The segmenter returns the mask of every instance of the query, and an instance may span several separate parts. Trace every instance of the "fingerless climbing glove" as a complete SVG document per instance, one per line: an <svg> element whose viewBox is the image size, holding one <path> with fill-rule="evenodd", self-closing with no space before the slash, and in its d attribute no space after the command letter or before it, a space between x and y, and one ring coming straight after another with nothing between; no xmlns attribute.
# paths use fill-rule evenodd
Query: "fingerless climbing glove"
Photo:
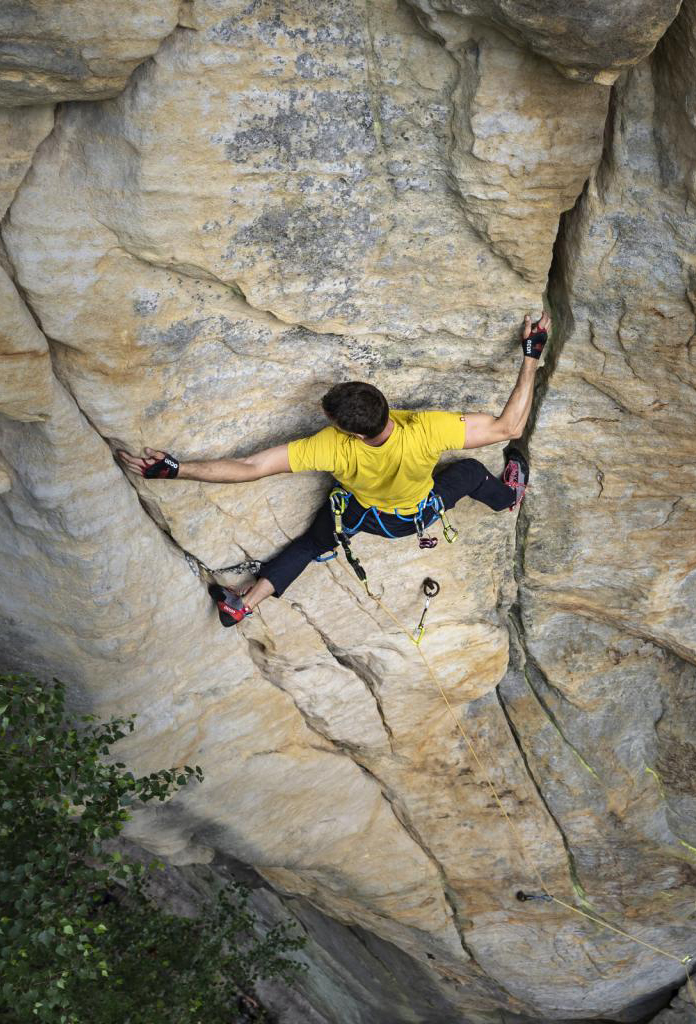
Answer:
<svg viewBox="0 0 696 1024"><path fill-rule="evenodd" d="M539 328L537 323L533 324L531 334L527 339L523 338L521 342L523 350L525 356L531 356L532 358L539 359L547 340L548 336L547 331Z"/></svg>
<svg viewBox="0 0 696 1024"><path fill-rule="evenodd" d="M179 470L180 463L174 457L166 452L161 460L154 461L152 465L146 467L143 472L143 476L147 478L176 478Z"/></svg>

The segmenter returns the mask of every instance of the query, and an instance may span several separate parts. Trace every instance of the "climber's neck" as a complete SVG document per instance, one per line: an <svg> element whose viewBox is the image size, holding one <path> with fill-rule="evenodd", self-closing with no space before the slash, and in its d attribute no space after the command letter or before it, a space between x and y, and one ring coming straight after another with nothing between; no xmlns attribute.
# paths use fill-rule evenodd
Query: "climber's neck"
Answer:
<svg viewBox="0 0 696 1024"><path fill-rule="evenodd" d="M395 425L394 421L390 418L382 432L375 437L371 438L362 437L361 439L369 446L378 447L385 443L391 435L394 429Z"/></svg>

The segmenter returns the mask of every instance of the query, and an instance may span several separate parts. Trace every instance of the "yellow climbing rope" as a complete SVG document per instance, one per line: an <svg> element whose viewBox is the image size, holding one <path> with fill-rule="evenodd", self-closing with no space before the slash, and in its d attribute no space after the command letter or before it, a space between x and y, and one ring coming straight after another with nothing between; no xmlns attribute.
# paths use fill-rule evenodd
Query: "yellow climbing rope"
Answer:
<svg viewBox="0 0 696 1024"><path fill-rule="evenodd" d="M548 900L557 904L567 910L592 922L599 927L613 932L629 940L676 962L684 968L686 985L696 1008L696 988L690 975L689 966L693 961L693 956L688 954L681 957L633 935L618 927L579 908L552 894L549 890L535 862L528 857L524 842L516 826L505 808L490 776L479 756L474 745L454 711L438 677L431 666L420 645L416 645L416 649L430 678L435 685L458 731L462 737L482 774L499 809L504 817L514 836L523 860L533 874ZM412 640L412 634L380 599L380 598L366 589L367 595L391 620L404 635ZM342 570L352 579L351 575L340 559L336 559Z"/></svg>

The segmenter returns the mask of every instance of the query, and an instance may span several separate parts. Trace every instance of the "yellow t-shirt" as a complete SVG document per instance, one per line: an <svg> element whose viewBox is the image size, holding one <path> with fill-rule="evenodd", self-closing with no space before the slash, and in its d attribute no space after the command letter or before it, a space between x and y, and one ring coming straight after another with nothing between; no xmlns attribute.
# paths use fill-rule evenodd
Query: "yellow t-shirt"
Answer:
<svg viewBox="0 0 696 1024"><path fill-rule="evenodd" d="M375 506L379 510L393 513L396 509L402 515L412 514L433 487L432 471L444 451L464 448L466 424L460 419L461 413L430 411L419 412L390 410L390 416L395 425L391 434L381 446L375 447L330 425L313 436L288 443L289 463L292 472L315 470L330 472L365 507Z"/></svg>

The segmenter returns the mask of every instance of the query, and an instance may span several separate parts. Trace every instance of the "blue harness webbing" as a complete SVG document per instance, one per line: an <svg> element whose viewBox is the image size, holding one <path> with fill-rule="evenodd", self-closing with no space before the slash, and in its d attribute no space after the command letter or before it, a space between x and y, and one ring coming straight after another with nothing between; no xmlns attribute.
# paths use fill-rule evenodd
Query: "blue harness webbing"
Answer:
<svg viewBox="0 0 696 1024"><path fill-rule="evenodd" d="M408 515L401 515L395 507L393 514L400 520L413 523L416 528L417 534L421 534L424 529L428 528L440 513L443 504L440 496L431 491L429 495L418 504L416 513ZM354 536L360 529L367 516L371 513L384 535L390 539L397 539L397 535L393 534L385 525L378 510L374 505L365 510L356 524L352 527L343 527L344 533L349 537ZM424 511L429 508L433 508L433 515L429 520L427 524L423 522ZM353 495L345 490L345 496L346 506Z"/></svg>

